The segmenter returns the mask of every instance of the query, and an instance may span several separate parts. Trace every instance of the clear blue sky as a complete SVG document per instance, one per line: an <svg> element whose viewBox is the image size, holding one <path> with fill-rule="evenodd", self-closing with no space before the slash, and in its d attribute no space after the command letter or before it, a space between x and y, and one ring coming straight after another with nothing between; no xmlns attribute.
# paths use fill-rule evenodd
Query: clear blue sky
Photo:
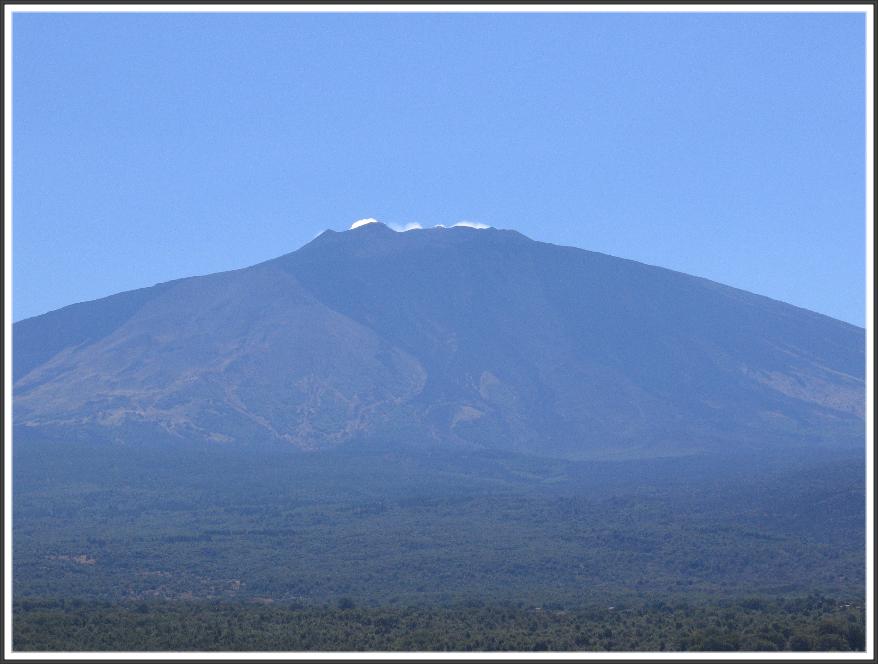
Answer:
<svg viewBox="0 0 878 664"><path fill-rule="evenodd" d="M799 14L334 15L328 14L18 14L13 19L14 148L13 304L16 321L68 304L172 279L242 267L297 249L327 227L339 230L366 216L390 223L450 224L463 219L521 231L534 239L586 248L695 274L863 325L865 300L865 20L862 14Z"/></svg>

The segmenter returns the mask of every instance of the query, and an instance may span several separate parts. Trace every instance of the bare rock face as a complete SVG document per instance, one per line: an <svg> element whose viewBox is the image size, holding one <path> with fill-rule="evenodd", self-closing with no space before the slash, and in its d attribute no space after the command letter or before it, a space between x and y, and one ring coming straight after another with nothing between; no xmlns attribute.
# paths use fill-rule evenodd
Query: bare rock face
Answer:
<svg viewBox="0 0 878 664"><path fill-rule="evenodd" d="M513 231L454 228L395 232L376 222L342 233L328 231L296 252L246 269L171 282L65 308L13 325L14 419L17 442L40 437L148 442L155 438L251 446L274 441L312 451L365 441L397 445L486 447L570 458L623 458L710 451L735 446L743 450L773 446L860 445L864 436L864 330L799 308L691 276L583 250L535 242Z"/></svg>

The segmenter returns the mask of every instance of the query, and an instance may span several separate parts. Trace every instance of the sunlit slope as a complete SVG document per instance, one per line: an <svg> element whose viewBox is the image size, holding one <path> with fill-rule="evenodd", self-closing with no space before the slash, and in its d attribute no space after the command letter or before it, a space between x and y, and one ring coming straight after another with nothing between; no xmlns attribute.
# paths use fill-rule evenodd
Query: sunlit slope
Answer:
<svg viewBox="0 0 878 664"><path fill-rule="evenodd" d="M592 252L537 242L513 231L442 228L397 233L378 223L342 233L328 231L298 251L246 269L173 282L63 309L14 325L14 419L18 436L81 439L210 441L233 445L288 444L312 451L345 444L496 448L549 456L618 458L788 446L858 446L864 437L864 330L818 314L692 276Z"/></svg>

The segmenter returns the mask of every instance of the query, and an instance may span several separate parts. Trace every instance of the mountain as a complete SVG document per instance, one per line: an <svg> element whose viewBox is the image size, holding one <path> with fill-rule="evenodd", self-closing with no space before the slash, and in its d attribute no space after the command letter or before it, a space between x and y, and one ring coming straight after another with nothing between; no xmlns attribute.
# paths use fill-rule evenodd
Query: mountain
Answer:
<svg viewBox="0 0 878 664"><path fill-rule="evenodd" d="M179 280L67 307L13 325L14 421L16 440L88 440L206 442L228 446L287 445L310 451L357 445L486 449L572 459L621 459L717 452L862 446L865 430L865 330L813 312L693 276L585 250L534 241L514 231L462 227L396 232L377 222L345 232L327 231L296 252L244 269Z"/></svg>

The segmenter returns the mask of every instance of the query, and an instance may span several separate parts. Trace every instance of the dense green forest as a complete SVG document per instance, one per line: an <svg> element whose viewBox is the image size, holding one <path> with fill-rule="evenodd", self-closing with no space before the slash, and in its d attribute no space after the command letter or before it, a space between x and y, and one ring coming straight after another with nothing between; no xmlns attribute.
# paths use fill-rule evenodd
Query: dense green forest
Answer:
<svg viewBox="0 0 878 664"><path fill-rule="evenodd" d="M520 459L472 457L463 464L380 455L332 459L305 456L271 462L249 462L233 457L143 459L132 453L86 457L21 458L16 464L14 539L14 588L16 597L75 597L100 600L263 598L281 601L333 602L344 595L370 605L449 604L475 599L578 605L584 601L612 602L661 595L664 599L732 598L757 593L772 597L817 592L845 598L864 592L864 483L855 461L785 470L778 475L714 478L706 468L701 483L687 479L701 474L678 460L665 470L627 465L594 469Z"/></svg>
<svg viewBox="0 0 878 664"><path fill-rule="evenodd" d="M314 651L463 651L486 650L523 651L740 651L811 650L834 651L863 650L865 645L863 607L815 596L793 600L767 602L756 598L718 605L689 606L681 602L669 606L659 601L637 608L626 606L581 608L572 610L504 605L478 605L444 608L361 608L347 598L334 607L304 608L252 604L187 602L142 602L122 606L105 603L22 601L16 607L13 638L15 650L99 650Z"/></svg>
<svg viewBox="0 0 878 664"><path fill-rule="evenodd" d="M487 453L411 455L386 450L357 454L250 456L220 450L183 452L107 447L91 451L32 447L14 458L13 586L16 648L119 649L159 648L306 649L533 649L848 648L857 645L864 598L864 481L861 459L797 458L774 464L767 458L729 462L682 458L638 463L575 463Z"/></svg>

